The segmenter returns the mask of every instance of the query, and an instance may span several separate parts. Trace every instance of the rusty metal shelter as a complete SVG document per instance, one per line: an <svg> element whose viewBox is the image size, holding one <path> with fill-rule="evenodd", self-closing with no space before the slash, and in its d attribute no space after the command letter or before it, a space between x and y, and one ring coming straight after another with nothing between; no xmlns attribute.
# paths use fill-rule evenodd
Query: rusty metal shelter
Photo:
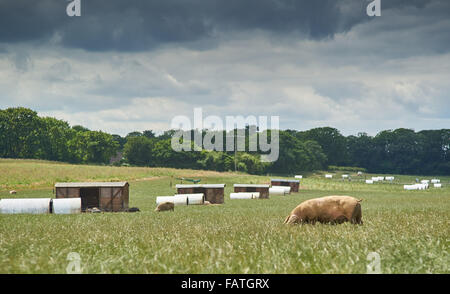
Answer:
<svg viewBox="0 0 450 294"><path fill-rule="evenodd" d="M211 203L216 204L220 204L224 203L224 192L225 184L195 184L191 185L177 184L176 187L178 194L188 194L203 193L205 197L205 200Z"/></svg>
<svg viewBox="0 0 450 294"><path fill-rule="evenodd" d="M129 186L128 182L80 182L76 183L55 183L55 190L56 198L81 198L81 207L82 211L86 211L89 208L97 207L103 211L118 212L128 209L129 197Z"/></svg>
<svg viewBox="0 0 450 294"><path fill-rule="evenodd" d="M260 199L268 199L269 197L269 191L270 185L258 184L234 184L234 192L238 193L241 192L259 192L260 194Z"/></svg>
<svg viewBox="0 0 450 294"><path fill-rule="evenodd" d="M290 186L291 188L291 192L299 192L299 188L300 182L299 180L295 180L277 179L271 179L271 185L274 186Z"/></svg>

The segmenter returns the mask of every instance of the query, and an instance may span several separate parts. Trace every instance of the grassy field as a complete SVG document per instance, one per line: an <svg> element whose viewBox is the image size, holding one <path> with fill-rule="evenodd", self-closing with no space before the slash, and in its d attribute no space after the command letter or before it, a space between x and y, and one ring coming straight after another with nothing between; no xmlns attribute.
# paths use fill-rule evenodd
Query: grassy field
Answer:
<svg viewBox="0 0 450 294"><path fill-rule="evenodd" d="M130 180L130 205L141 208L140 213L115 213L64 215L0 215L0 273L65 273L68 265L67 255L72 251L80 254L82 273L366 273L367 255L371 252L379 253L382 273L450 273L450 177L440 177L444 188L421 191L404 191L401 184L414 183L416 176L397 176L394 184L382 183L367 185L353 174L351 183L340 180L340 174L336 174L335 179L327 180L320 174L310 175L302 181L300 192L286 196L272 196L267 200L229 200L233 183L268 183L271 178L239 174L184 170L89 166L78 166L48 162L20 160L0 160L0 198L11 198L8 189L16 189L19 193L13 197L52 197L52 186L55 181L107 180ZM364 199L362 204L364 225L356 226L350 224L289 226L283 225L283 220L294 207L304 200L327 195L349 195ZM153 211L156 195L174 195L174 185L178 176L200 177L203 183L227 183L225 204L220 206L198 206L176 207L175 212L157 213Z"/></svg>
<svg viewBox="0 0 450 294"><path fill-rule="evenodd" d="M206 172L195 170L181 169L159 168L123 167L85 165L74 165L63 163L47 161L35 160L0 159L0 193L9 189L13 189L17 190L24 189L47 188L53 186L55 182L92 181L123 181L150 180L157 177L187 177L185 176L199 177L215 175L225 176L231 176L231 173Z"/></svg>

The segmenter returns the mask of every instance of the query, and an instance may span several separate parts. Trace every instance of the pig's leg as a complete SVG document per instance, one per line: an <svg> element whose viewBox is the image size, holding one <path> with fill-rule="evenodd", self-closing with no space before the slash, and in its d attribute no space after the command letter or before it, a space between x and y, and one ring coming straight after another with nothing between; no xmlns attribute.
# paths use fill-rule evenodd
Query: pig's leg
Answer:
<svg viewBox="0 0 450 294"><path fill-rule="evenodd" d="M356 205L351 219L351 223L354 224L363 224L362 219L362 214L361 207L360 203L357 203Z"/></svg>

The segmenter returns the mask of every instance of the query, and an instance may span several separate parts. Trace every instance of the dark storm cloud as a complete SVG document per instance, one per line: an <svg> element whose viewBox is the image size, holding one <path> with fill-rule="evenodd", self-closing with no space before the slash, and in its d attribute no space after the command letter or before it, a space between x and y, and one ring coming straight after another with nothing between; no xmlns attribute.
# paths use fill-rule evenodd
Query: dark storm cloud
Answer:
<svg viewBox="0 0 450 294"><path fill-rule="evenodd" d="M365 0L227 0L163 0L157 1L135 0L131 1L115 0L82 0L82 17L68 17L65 12L67 1L61 0L43 0L37 1L15 0L0 0L0 43L9 43L27 41L49 41L52 37L60 40L65 47L80 48L92 51L116 50L121 51L139 51L151 49L163 44L181 44L185 46L193 46L200 49L210 46L214 46L215 42L206 43L201 41L218 39L223 32L239 32L257 30L274 34L278 37L288 37L293 34L312 39L320 39L332 37L337 33L348 31L356 24L371 20L366 15L365 10L369 1ZM438 3L441 13L449 8L448 1L384 0L382 4L383 10L411 7L423 8L433 2Z"/></svg>
<svg viewBox="0 0 450 294"><path fill-rule="evenodd" d="M18 42L23 41L36 40L49 37L58 29L60 25L67 21L65 13L65 7L66 3L64 1L46 0L35 1L17 0L0 0L0 42Z"/></svg>

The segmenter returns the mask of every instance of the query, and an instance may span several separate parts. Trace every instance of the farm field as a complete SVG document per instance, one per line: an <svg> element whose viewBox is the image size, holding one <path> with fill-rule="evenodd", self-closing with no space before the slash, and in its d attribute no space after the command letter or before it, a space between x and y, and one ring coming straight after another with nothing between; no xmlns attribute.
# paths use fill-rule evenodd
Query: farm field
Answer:
<svg viewBox="0 0 450 294"><path fill-rule="evenodd" d="M0 273L66 273L69 252L77 252L81 258L82 273L323 273L366 273L367 257L370 252L379 253L382 273L450 273L450 177L439 177L444 188L419 191L403 191L403 184L414 183L416 178L422 179L431 177L395 175L394 183L364 184L364 178L351 174L353 181L342 181L338 172L332 180L323 178L323 173L311 174L302 180L300 192L285 196L272 196L267 200L229 200L234 183L270 183L270 176L255 176L237 173L224 173L163 168L142 168L75 165L32 160L1 159L0 164L0 198L53 197L52 188L55 181L102 181L125 180L130 181L130 207L139 207L142 212L65 215L0 215ZM292 209L304 200L329 195L348 195L363 199L362 206L364 226L357 226L347 223L340 225L309 225L285 226L282 222ZM218 206L194 206L176 207L174 212L154 213L156 196L175 194L176 176L201 178L203 183L226 183L225 204ZM9 189L17 189L18 195L9 195Z"/></svg>

